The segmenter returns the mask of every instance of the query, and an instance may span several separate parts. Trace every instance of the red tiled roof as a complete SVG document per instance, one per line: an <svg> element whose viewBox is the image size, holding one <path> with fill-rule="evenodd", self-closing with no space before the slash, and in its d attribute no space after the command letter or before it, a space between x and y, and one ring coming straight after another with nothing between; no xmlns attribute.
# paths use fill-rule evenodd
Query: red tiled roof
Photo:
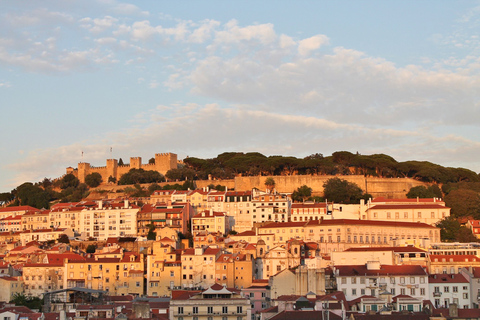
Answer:
<svg viewBox="0 0 480 320"><path fill-rule="evenodd" d="M413 198L393 199L389 199L382 197L376 197L371 200L372 203L377 202L402 202L406 203L417 202L444 202L440 199L430 198Z"/></svg>
<svg viewBox="0 0 480 320"><path fill-rule="evenodd" d="M223 212L217 212L215 211L211 212L208 210L206 210L199 213L192 217L195 218L199 218L206 217L204 218L219 217L223 217L227 215Z"/></svg>
<svg viewBox="0 0 480 320"><path fill-rule="evenodd" d="M39 211L41 210L30 206L14 206L10 207L0 208L0 212L7 212L24 211Z"/></svg>
<svg viewBox="0 0 480 320"><path fill-rule="evenodd" d="M305 226L306 223L304 222L273 222L259 228L259 229L278 228L297 227L301 227Z"/></svg>
<svg viewBox="0 0 480 320"><path fill-rule="evenodd" d="M380 226L384 226L412 228L419 228L440 229L436 227L428 224L417 222L405 222L383 221L362 220L348 219L335 219L331 220L311 220L307 222L307 226L324 225L326 226L331 225L359 225Z"/></svg>
<svg viewBox="0 0 480 320"><path fill-rule="evenodd" d="M399 209L451 209L449 208L439 204L417 204L411 203L413 204L403 204L405 205L400 204L384 205L383 204L379 205L375 205L367 209L367 211L370 210L378 210Z"/></svg>
<svg viewBox="0 0 480 320"><path fill-rule="evenodd" d="M432 274L431 276L430 274L428 279L429 283L468 283L469 281L461 274Z"/></svg>
<svg viewBox="0 0 480 320"><path fill-rule="evenodd" d="M404 246L402 247L359 247L349 248L343 251L347 252L351 251L349 252L355 251L353 252L364 251L384 251L405 252L415 252L424 253L428 251L424 250L423 250L419 248L411 246Z"/></svg>
<svg viewBox="0 0 480 320"><path fill-rule="evenodd" d="M426 271L422 267L418 265L381 265L380 270L368 270L366 265L352 265L348 266L335 266L336 270L339 272L339 276L377 275L427 275Z"/></svg>
<svg viewBox="0 0 480 320"><path fill-rule="evenodd" d="M432 262L479 262L480 264L480 258L474 255L438 255L434 254L429 256L429 260Z"/></svg>
<svg viewBox="0 0 480 320"><path fill-rule="evenodd" d="M322 202L317 202L313 203L293 203L291 206L292 209L303 208L326 208L326 203Z"/></svg>

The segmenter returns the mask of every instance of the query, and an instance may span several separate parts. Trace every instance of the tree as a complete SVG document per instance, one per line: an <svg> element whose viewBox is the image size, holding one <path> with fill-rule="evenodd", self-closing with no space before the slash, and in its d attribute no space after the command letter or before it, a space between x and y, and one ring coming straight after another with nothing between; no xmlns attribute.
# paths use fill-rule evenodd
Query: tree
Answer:
<svg viewBox="0 0 480 320"><path fill-rule="evenodd" d="M28 296L28 298L25 294L21 293L15 293L12 298L14 298L9 302L14 304L17 306L25 306L30 309L36 309L41 311L43 307L44 303L43 299L41 299L38 297L32 297Z"/></svg>
<svg viewBox="0 0 480 320"><path fill-rule="evenodd" d="M442 193L437 184L428 187L428 188L424 186L420 186L412 187L407 194L407 198L442 198Z"/></svg>
<svg viewBox="0 0 480 320"><path fill-rule="evenodd" d="M155 158L153 157L149 159L148 163L151 164L155 164Z"/></svg>
<svg viewBox="0 0 480 320"><path fill-rule="evenodd" d="M154 224L150 224L146 226L150 227L149 228L149 230L147 236L147 240L156 240L157 233L155 231L155 226Z"/></svg>
<svg viewBox="0 0 480 320"><path fill-rule="evenodd" d="M86 249L86 253L95 253L96 249L96 245L92 244L89 244Z"/></svg>
<svg viewBox="0 0 480 320"><path fill-rule="evenodd" d="M312 188L309 187L305 185L303 185L295 190L292 195L292 199L297 202L303 202L310 198L312 193Z"/></svg>
<svg viewBox="0 0 480 320"><path fill-rule="evenodd" d="M165 178L159 172L151 170L146 171L143 169L136 169L134 168L129 170L129 172L121 176L118 183L120 185L140 184L147 183L153 183L164 182Z"/></svg>
<svg viewBox="0 0 480 320"><path fill-rule="evenodd" d="M89 187L94 188L100 185L102 181L102 177L99 173L95 172L90 174L85 177L85 182Z"/></svg>
<svg viewBox="0 0 480 320"><path fill-rule="evenodd" d="M267 189L271 192L272 192L275 187L276 184L275 181L272 177L268 177L268 179L267 177L264 183Z"/></svg>
<svg viewBox="0 0 480 320"><path fill-rule="evenodd" d="M69 187L77 187L80 183L79 179L74 175L70 173L68 174L66 174L60 181L60 188L62 189L66 189Z"/></svg>
<svg viewBox="0 0 480 320"><path fill-rule="evenodd" d="M123 166L124 164L124 162L122 158L119 158L118 165Z"/></svg>
<svg viewBox="0 0 480 320"><path fill-rule="evenodd" d="M471 217L474 219L480 219L480 196L478 192L472 190L462 189L455 190L451 190L449 194L445 196L445 202L446 206L451 208L451 215L455 217Z"/></svg>
<svg viewBox="0 0 480 320"><path fill-rule="evenodd" d="M154 191L158 190L162 190L162 186L161 186L156 183L151 184L148 188L148 190L150 193L151 195Z"/></svg>
<svg viewBox="0 0 480 320"><path fill-rule="evenodd" d="M117 182L115 177L111 176L109 176L108 181L108 183L116 183Z"/></svg>
<svg viewBox="0 0 480 320"><path fill-rule="evenodd" d="M358 203L363 197L363 192L361 188L357 185L346 180L338 178L331 178L324 183L324 198L330 201L341 203L349 204Z"/></svg>
<svg viewBox="0 0 480 320"><path fill-rule="evenodd" d="M456 240L458 242L466 243L471 242L478 242L479 239L472 233L472 230L465 226L460 226L458 234Z"/></svg>
<svg viewBox="0 0 480 320"><path fill-rule="evenodd" d="M65 234L61 234L58 239L58 241L57 239L58 243L62 243L69 244L70 242L70 241L67 235Z"/></svg>
<svg viewBox="0 0 480 320"><path fill-rule="evenodd" d="M44 208L49 208L49 201L51 200L51 196L49 192L43 189L37 185L33 185L31 182L26 182L16 188L13 193L15 193L16 197L18 201L18 205L25 205L34 207L39 209Z"/></svg>
<svg viewBox="0 0 480 320"><path fill-rule="evenodd" d="M168 170L165 176L169 179L173 181L188 180L192 180L196 177L196 173L195 170L188 168L180 168L176 169L172 169Z"/></svg>
<svg viewBox="0 0 480 320"><path fill-rule="evenodd" d="M442 243L443 242L455 242L457 238L458 233L460 229L460 223L452 216L445 218L436 224L437 227L441 228L440 233Z"/></svg>

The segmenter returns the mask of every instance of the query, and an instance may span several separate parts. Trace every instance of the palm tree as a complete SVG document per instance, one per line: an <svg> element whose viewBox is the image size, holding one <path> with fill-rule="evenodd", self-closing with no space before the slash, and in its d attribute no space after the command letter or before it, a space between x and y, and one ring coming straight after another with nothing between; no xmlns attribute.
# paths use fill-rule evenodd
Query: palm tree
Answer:
<svg viewBox="0 0 480 320"><path fill-rule="evenodd" d="M264 183L266 187L270 192L270 194L273 190L275 186L275 181L272 177L268 177L265 181L265 183Z"/></svg>

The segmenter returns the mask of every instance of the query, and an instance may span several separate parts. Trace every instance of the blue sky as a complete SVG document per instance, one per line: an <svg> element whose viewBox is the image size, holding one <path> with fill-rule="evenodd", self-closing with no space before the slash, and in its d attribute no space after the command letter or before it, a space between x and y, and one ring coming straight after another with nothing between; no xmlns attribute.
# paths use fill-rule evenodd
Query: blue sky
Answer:
<svg viewBox="0 0 480 320"><path fill-rule="evenodd" d="M480 76L480 1L146 1L124 2L111 0L89 1L68 1L0 1L0 73L1 139L0 192L8 191L26 181L34 182L63 175L67 166L76 167L81 160L103 167L106 158L121 158L127 163L130 156L141 156L145 162L157 152L174 152L180 156L213 157L225 151L249 151L303 157L313 153L329 154L343 150L364 154L385 153L400 161L421 160L480 171L480 109L479 100Z"/></svg>

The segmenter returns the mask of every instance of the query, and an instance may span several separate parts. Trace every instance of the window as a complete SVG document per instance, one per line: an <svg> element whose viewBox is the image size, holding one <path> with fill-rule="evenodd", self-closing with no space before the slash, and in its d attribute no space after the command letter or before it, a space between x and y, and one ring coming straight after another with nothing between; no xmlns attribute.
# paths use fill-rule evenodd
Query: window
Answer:
<svg viewBox="0 0 480 320"><path fill-rule="evenodd" d="M352 289L352 296L356 296L357 292L356 294L356 289Z"/></svg>
<svg viewBox="0 0 480 320"><path fill-rule="evenodd" d="M360 279L360 284L365 284L365 279L366 278L362 277Z"/></svg>
<svg viewBox="0 0 480 320"><path fill-rule="evenodd" d="M228 314L228 307L226 306L222 306L222 313L226 314L227 312Z"/></svg>
<svg viewBox="0 0 480 320"><path fill-rule="evenodd" d="M192 310L193 315L194 314L198 314L198 307L193 307Z"/></svg>
<svg viewBox="0 0 480 320"><path fill-rule="evenodd" d="M354 284L356 284L356 277L352 277L351 279L351 283Z"/></svg>
<svg viewBox="0 0 480 320"><path fill-rule="evenodd" d="M416 293L416 292L415 288L411 288L410 291L410 295L414 296Z"/></svg>
<svg viewBox="0 0 480 320"><path fill-rule="evenodd" d="M449 287L448 286L444 286L444 292L447 293L449 292Z"/></svg>
<svg viewBox="0 0 480 320"><path fill-rule="evenodd" d="M420 295L424 296L425 294L425 288L421 288L420 291Z"/></svg>
<svg viewBox="0 0 480 320"><path fill-rule="evenodd" d="M400 289L401 293L399 294L404 295L406 294L406 292L405 288L402 288Z"/></svg>
<svg viewBox="0 0 480 320"><path fill-rule="evenodd" d="M243 307L241 306L237 306L237 313L239 314L243 313Z"/></svg>
<svg viewBox="0 0 480 320"><path fill-rule="evenodd" d="M347 279L344 277L342 277L341 280L341 284L346 284L347 283Z"/></svg>
<svg viewBox="0 0 480 320"><path fill-rule="evenodd" d="M468 299L468 293L463 293L463 297L464 299Z"/></svg>
<svg viewBox="0 0 480 320"><path fill-rule="evenodd" d="M405 283L405 277L400 277L400 283L403 284Z"/></svg>
<svg viewBox="0 0 480 320"><path fill-rule="evenodd" d="M452 289L452 291L456 293L457 291L458 293L458 287L457 286L453 286Z"/></svg>
<svg viewBox="0 0 480 320"><path fill-rule="evenodd" d="M440 293L440 290L438 286L435 286L434 288L434 292L438 293L439 291Z"/></svg>
<svg viewBox="0 0 480 320"><path fill-rule="evenodd" d="M207 313L212 314L213 312L213 307L209 306L208 308L207 306Z"/></svg>
<svg viewBox="0 0 480 320"><path fill-rule="evenodd" d="M415 277L410 277L410 283L413 284L415 283Z"/></svg>

